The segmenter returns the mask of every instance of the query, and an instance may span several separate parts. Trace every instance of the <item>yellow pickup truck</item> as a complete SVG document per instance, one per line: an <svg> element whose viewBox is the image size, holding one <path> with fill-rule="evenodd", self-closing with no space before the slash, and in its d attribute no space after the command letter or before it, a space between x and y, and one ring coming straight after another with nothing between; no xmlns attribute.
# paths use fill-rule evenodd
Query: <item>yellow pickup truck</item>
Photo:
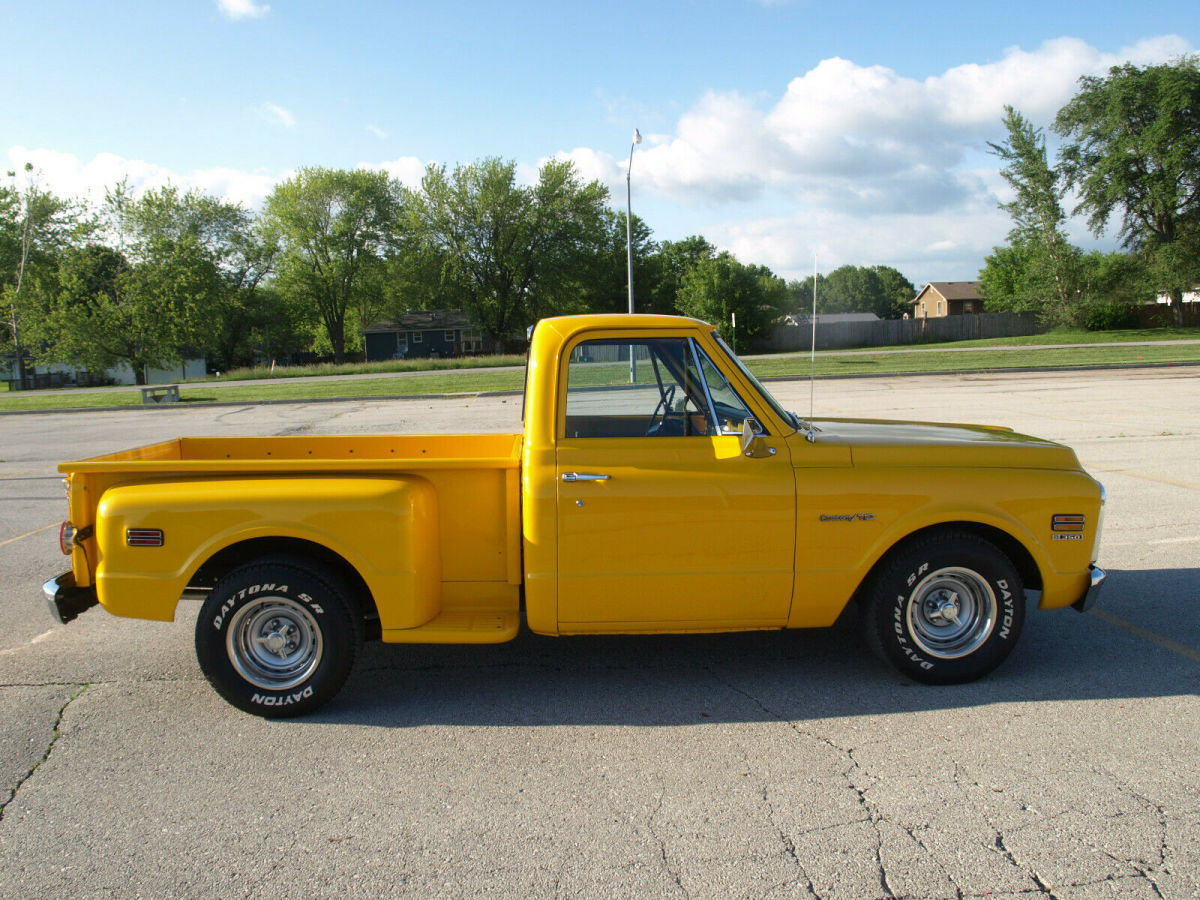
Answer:
<svg viewBox="0 0 1200 900"><path fill-rule="evenodd" d="M1009 654L1022 629L1026 606L1087 608L1105 576L1096 565L1105 492L1065 446L995 427L841 419L803 419L779 406L708 323L676 317L609 315L545 319L532 334L526 377L523 434L225 438L185 438L59 466L67 477L70 510L60 538L72 570L43 586L53 612L64 623L98 602L115 615L170 621L182 596L203 597L194 638L200 667L220 695L243 710L272 718L308 713L331 699L343 685L363 641L481 643L511 640L522 622L538 634L706 632L831 626L851 601L858 603L869 645L907 675L923 683L960 683L989 673Z"/></svg>

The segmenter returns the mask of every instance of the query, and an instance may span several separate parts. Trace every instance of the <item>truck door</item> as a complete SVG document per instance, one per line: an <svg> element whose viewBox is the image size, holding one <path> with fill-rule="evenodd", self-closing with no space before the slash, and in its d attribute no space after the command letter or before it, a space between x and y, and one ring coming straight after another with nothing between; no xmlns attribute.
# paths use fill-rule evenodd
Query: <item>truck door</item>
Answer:
<svg viewBox="0 0 1200 900"><path fill-rule="evenodd" d="M763 434L752 459L742 453L740 434L751 411L698 343L688 338L586 340L572 348L568 360L564 412L559 418L556 460L558 551L558 619L561 632L687 630L776 627L786 623L793 586L795 539L795 482L786 444L780 436Z"/></svg>

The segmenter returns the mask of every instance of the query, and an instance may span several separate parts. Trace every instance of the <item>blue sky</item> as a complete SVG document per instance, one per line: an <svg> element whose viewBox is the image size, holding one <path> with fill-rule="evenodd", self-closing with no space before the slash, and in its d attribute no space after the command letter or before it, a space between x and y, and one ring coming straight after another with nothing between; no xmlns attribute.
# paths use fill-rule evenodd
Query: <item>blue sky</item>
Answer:
<svg viewBox="0 0 1200 900"><path fill-rule="evenodd" d="M1141 64L1167 61L1200 47L1200 3L1188 2L893 3L727 0L584 4L540 2L438 3L219 0L43 3L0 2L0 75L6 88L0 119L0 154L9 169L33 162L45 184L61 193L96 197L123 175L135 186L195 186L256 207L276 182L303 165L381 167L413 185L428 162L456 165L493 155L516 161L528 179L548 157L570 156L584 177L601 179L623 208L630 137L635 126L646 136L633 161L634 208L660 240L700 233L744 260L793 278L846 263L895 265L913 281L974 279L990 247L1003 242L1009 220L996 208L1005 190L985 141L1002 139L1001 107L1010 102L1042 126L1073 93L1078 79L1129 59ZM1079 224L1074 237L1089 247L1093 243Z"/></svg>

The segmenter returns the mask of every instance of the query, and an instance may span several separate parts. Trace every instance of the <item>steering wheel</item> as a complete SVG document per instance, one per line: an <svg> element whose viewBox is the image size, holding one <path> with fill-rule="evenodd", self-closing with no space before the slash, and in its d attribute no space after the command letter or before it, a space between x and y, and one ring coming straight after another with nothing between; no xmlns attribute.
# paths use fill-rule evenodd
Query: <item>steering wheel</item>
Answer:
<svg viewBox="0 0 1200 900"><path fill-rule="evenodd" d="M649 436L657 433L662 428L671 409L671 405L676 391L676 385L672 384L662 391L660 400L651 416L645 435Z"/></svg>

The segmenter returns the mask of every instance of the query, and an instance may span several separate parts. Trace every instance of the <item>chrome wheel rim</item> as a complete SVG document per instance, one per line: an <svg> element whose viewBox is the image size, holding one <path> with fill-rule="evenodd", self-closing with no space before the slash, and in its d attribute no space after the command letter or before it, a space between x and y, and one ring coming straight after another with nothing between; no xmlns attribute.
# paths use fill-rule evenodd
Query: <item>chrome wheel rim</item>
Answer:
<svg viewBox="0 0 1200 900"><path fill-rule="evenodd" d="M264 690L281 691L291 689L308 679L320 663L323 653L323 640L317 622L305 606L289 598L276 596L260 597L243 607L234 615L227 633L226 649L230 660L241 677L251 684Z"/></svg>
<svg viewBox="0 0 1200 900"><path fill-rule="evenodd" d="M998 614L998 600L988 581L976 572L967 568L948 567L929 574L918 584L910 595L907 607L908 629L918 647L928 655L942 659L953 659L967 656L984 644L994 629Z"/></svg>

